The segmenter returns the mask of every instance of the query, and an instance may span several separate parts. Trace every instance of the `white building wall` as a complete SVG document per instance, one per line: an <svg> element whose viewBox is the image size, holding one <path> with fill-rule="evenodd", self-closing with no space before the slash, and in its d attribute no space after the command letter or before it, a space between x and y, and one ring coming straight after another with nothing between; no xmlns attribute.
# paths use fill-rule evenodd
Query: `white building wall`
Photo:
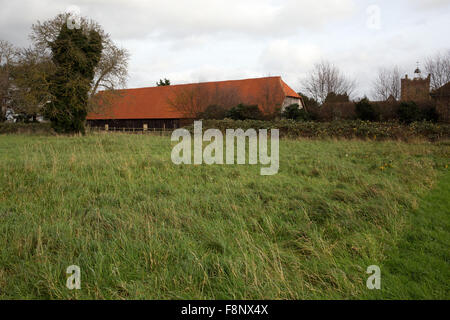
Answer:
<svg viewBox="0 0 450 320"><path fill-rule="evenodd" d="M282 110L280 111L284 111L284 109L288 106L293 104L297 104L299 105L299 109L302 109L304 107L301 99L292 97L286 97L284 101L282 106Z"/></svg>

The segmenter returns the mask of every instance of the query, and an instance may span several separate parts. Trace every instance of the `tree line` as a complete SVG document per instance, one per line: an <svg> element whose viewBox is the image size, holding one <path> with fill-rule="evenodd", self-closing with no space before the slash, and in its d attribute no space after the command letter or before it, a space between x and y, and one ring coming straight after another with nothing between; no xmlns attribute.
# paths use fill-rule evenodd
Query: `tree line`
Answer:
<svg viewBox="0 0 450 320"><path fill-rule="evenodd" d="M303 97L306 110L297 110L294 106L290 106L284 110L283 116L290 119L311 120L350 119L357 119L373 121L398 120L407 123L424 120L437 121L439 117L435 102L431 100L418 102L412 101L401 101L401 80L403 73L398 66L378 69L377 75L372 83L372 96L375 101L371 101L366 97L351 100L350 97L354 92L357 82L345 76L341 70L328 61L323 61L315 65L306 79L302 83L302 92L298 93ZM425 74L430 76L430 93L450 82L450 49L445 52L439 52L425 59L424 68Z"/></svg>
<svg viewBox="0 0 450 320"><path fill-rule="evenodd" d="M389 102L394 103L400 101L402 72L398 66L387 68L380 68L372 84L372 95L376 102L371 102L367 97L351 99L357 86L357 82L346 75L336 66L328 61L324 60L316 64L305 79L301 83L302 90L298 93L302 96L305 108L301 109L295 104L287 107L283 110L279 106L275 106L274 90L270 88L263 88L259 97L253 97L254 103L259 105L259 111L257 106L241 101L236 90L220 88L213 90L208 90L200 84L178 92L174 97L168 99L169 104L175 109L189 115L191 118L214 119L218 120L228 118L239 120L268 120L281 117L299 120L324 120L323 113L333 113L326 106L349 104L345 106L351 114L351 118L358 118L364 120L380 121L387 118L380 110L380 103ZM430 74L431 82L431 90L438 89L450 81L450 49L445 53L438 53L426 59L424 66L426 74ZM423 119L430 120L436 119L436 112L430 105L418 106L413 102L404 102L399 104L389 117L406 122ZM157 86L170 85L170 81L167 79L158 81Z"/></svg>
<svg viewBox="0 0 450 320"><path fill-rule="evenodd" d="M314 67L307 77L301 83L302 91L308 98L313 99L320 104L324 103L334 95L339 96L351 96L354 92L356 88L356 81L347 76L336 66L328 61L324 60L314 65ZM376 76L372 83L372 90L371 95L378 101L385 101L391 97L400 101L401 89L401 78L403 74L399 67L395 66L379 68ZM424 68L425 74L430 75L431 81L430 85L432 90L438 89L450 81L450 49L445 52L439 52L425 59Z"/></svg>

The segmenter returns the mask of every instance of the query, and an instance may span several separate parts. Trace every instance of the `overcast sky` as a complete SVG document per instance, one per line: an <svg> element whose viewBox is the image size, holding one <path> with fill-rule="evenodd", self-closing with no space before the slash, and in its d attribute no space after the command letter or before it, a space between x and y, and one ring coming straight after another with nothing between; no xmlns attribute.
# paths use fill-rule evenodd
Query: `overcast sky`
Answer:
<svg viewBox="0 0 450 320"><path fill-rule="evenodd" d="M350 0L126 0L85 0L77 1L53 0L0 0L0 39L7 40L18 46L27 46L31 24L38 20L46 20L74 5L81 9L81 14L97 20L118 44L128 49L131 54L128 87L138 87L153 86L159 78L169 78L174 84L182 83L280 75L295 90L301 90L301 82L316 62L325 59L331 61L349 76L357 79L359 96L370 95L372 83L378 68L398 65L402 71L412 74L417 62L438 51L443 51L450 48L450 0L382 0L378 1Z"/></svg>

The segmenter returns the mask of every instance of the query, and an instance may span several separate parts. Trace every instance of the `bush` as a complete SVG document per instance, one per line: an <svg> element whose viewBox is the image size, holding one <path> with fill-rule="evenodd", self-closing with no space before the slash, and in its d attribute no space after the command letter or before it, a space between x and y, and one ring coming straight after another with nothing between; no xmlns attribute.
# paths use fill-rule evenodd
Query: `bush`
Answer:
<svg viewBox="0 0 450 320"><path fill-rule="evenodd" d="M306 108L299 109L299 105L297 104L293 104L288 106L287 106L282 113L282 117L286 119L307 121L312 119L311 115L304 109Z"/></svg>
<svg viewBox="0 0 450 320"><path fill-rule="evenodd" d="M46 135L55 134L51 127L50 123L12 123L7 122L3 123L0 123L0 134L42 134Z"/></svg>
<svg viewBox="0 0 450 320"><path fill-rule="evenodd" d="M335 92L330 92L326 97L324 103L343 103L348 102L350 101L349 97L347 93L339 94L333 93Z"/></svg>
<svg viewBox="0 0 450 320"><path fill-rule="evenodd" d="M235 120L260 120L264 118L264 116L261 111L257 105L249 105L239 104L239 105L227 111L226 116L228 118Z"/></svg>
<svg viewBox="0 0 450 320"><path fill-rule="evenodd" d="M288 119L297 120L300 116L300 112L299 105L297 104L292 104L288 106L283 110L282 115L283 118Z"/></svg>
<svg viewBox="0 0 450 320"><path fill-rule="evenodd" d="M319 107L319 103L313 98L311 98L304 94L300 92L299 95L302 97L303 103L305 107L309 112L311 108L312 109Z"/></svg>
<svg viewBox="0 0 450 320"><path fill-rule="evenodd" d="M375 109L367 98L363 98L360 102L355 103L355 111L357 118L361 120L372 121L378 121L379 119L379 114Z"/></svg>
<svg viewBox="0 0 450 320"><path fill-rule="evenodd" d="M299 110L299 118L298 116L297 120L304 121L310 121L314 120L314 118L310 113L309 114L305 108L303 108Z"/></svg>
<svg viewBox="0 0 450 320"><path fill-rule="evenodd" d="M437 122L439 118L439 115L437 111L436 106L432 105L433 106L427 106L422 110L421 114L421 118L424 120L433 122Z"/></svg>
<svg viewBox="0 0 450 320"><path fill-rule="evenodd" d="M409 124L410 123L417 121L421 118L421 113L419 108L415 102L402 102L399 106L397 110L397 114L398 118L401 122Z"/></svg>
<svg viewBox="0 0 450 320"><path fill-rule="evenodd" d="M199 114L199 118L202 119L208 119L221 120L225 118L227 114L227 110L224 107L216 105L209 105L205 110L205 111Z"/></svg>

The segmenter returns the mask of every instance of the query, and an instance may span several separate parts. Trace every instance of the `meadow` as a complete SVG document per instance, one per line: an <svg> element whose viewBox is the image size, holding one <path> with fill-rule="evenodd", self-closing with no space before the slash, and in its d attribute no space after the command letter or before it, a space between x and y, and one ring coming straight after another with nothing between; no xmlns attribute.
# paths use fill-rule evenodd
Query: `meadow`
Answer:
<svg viewBox="0 0 450 320"><path fill-rule="evenodd" d="M280 142L280 170L276 176L260 176L260 165L174 165L169 158L173 144L168 137L113 133L97 133L82 136L0 135L0 299L431 299L448 299L450 290L449 252L450 234L450 141L416 142L340 140L285 139ZM366 268L371 265L379 265L382 273L382 290L368 290ZM66 267L77 264L81 269L81 290L66 289Z"/></svg>

